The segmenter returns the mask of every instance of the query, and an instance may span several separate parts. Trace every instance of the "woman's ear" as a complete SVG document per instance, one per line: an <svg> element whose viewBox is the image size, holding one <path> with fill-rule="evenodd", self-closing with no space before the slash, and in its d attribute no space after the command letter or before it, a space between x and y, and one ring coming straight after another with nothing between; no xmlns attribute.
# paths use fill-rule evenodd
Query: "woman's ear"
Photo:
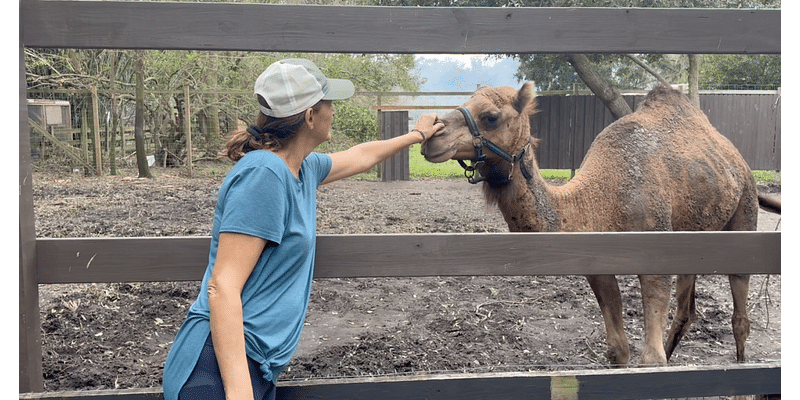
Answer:
<svg viewBox="0 0 800 400"><path fill-rule="evenodd" d="M310 127L313 128L313 124L314 120L313 115L314 111L313 108L307 108L304 114L306 124Z"/></svg>

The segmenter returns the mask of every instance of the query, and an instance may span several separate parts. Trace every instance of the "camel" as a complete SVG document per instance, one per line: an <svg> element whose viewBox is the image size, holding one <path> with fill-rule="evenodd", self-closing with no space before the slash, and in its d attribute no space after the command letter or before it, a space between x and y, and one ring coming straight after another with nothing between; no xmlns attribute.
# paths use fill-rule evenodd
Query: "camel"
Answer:
<svg viewBox="0 0 800 400"><path fill-rule="evenodd" d="M662 85L652 90L636 111L612 123L597 136L573 179L562 186L549 185L541 175L534 152L539 140L531 136L529 118L537 109L532 82L525 82L519 90L509 87L481 87L460 107L439 119L446 127L424 143L421 150L426 160L435 163L458 159L474 184L481 181L487 204L497 204L511 232L717 231L756 230L759 202L780 212L780 202L760 195L750 169L736 148L712 126L701 110L690 103L682 93ZM665 365L695 317L695 275L679 275L675 281L677 304L666 345L662 343L668 315L672 276L640 275L644 317L645 341L640 364L650 366ZM621 295L616 277L612 275L591 275L586 277L597 300L605 322L608 360L619 367L630 363L630 348L623 329ZM731 275L729 279L734 307L732 322L738 362L745 361L745 342L749 334L750 322L747 313L749 275ZM475 166L466 166L465 159L476 162Z"/></svg>

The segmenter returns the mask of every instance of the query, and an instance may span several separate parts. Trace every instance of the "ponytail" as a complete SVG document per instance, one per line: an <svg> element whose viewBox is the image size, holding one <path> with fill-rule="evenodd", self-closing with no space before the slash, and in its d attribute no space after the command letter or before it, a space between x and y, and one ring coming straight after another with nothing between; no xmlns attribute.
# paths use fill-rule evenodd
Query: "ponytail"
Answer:
<svg viewBox="0 0 800 400"><path fill-rule="evenodd" d="M275 151L283 148L293 141L305 122L305 111L288 117L280 118L269 117L260 111L255 125L250 125L246 130L237 132L230 136L220 156L237 161L247 153L254 150L264 150ZM318 112L321 106L320 101L311 108ZM258 101L265 107L269 108L260 96Z"/></svg>

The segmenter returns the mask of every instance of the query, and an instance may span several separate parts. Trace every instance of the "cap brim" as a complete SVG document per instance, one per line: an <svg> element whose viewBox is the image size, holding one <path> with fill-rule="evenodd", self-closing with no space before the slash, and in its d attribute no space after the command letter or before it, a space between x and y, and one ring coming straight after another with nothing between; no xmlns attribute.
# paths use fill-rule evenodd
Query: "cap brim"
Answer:
<svg viewBox="0 0 800 400"><path fill-rule="evenodd" d="M349 98L353 96L355 90L354 85L351 81L344 79L336 79L328 78L326 84L325 92L322 100L340 100Z"/></svg>

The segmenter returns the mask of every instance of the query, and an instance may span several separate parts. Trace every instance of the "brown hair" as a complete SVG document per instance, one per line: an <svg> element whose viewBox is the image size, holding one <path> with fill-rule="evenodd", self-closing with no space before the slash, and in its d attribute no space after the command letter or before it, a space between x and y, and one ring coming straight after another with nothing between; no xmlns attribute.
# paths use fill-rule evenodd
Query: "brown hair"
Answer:
<svg viewBox="0 0 800 400"><path fill-rule="evenodd" d="M273 151L282 149L293 141L305 122L305 111L288 117L279 118L267 116L263 112L259 112L256 123L246 130L233 133L229 138L221 155L234 161L238 161L247 153L254 150L268 150ZM314 111L319 111L323 100L311 107ZM261 96L257 97L262 106L269 108Z"/></svg>

